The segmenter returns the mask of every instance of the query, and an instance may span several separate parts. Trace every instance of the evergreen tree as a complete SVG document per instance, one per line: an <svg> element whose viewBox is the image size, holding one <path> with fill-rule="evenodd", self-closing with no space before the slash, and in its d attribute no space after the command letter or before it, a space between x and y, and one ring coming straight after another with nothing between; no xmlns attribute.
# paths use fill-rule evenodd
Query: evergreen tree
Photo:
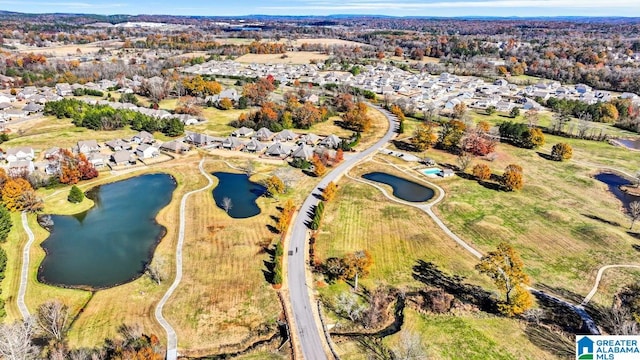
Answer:
<svg viewBox="0 0 640 360"><path fill-rule="evenodd" d="M78 203L82 202L84 198L84 194L83 193L78 187L74 185L70 190L68 197L68 201L72 203Z"/></svg>

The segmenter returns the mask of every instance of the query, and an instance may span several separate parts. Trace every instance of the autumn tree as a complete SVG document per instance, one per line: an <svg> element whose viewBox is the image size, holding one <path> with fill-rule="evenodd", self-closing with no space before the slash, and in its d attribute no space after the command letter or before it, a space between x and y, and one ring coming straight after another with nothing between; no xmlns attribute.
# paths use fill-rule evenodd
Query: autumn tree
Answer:
<svg viewBox="0 0 640 360"><path fill-rule="evenodd" d="M283 206L281 215L278 219L276 226L276 228L280 233L284 233L287 229L293 216L296 207L292 199L288 199Z"/></svg>
<svg viewBox="0 0 640 360"><path fill-rule="evenodd" d="M366 131L370 128L371 124L371 119L368 115L368 108L366 104L362 102L358 102L352 109L343 114L342 118L344 126L348 129L360 132Z"/></svg>
<svg viewBox="0 0 640 360"><path fill-rule="evenodd" d="M523 313L533 305L533 298L526 288L530 281L529 277L524 271L524 264L516 250L507 243L503 242L498 245L496 250L489 253L481 258L480 263L476 265L476 268L481 274L485 274L490 277L503 294L504 298L498 305L499 310L504 314L508 316L513 316Z"/></svg>
<svg viewBox="0 0 640 360"><path fill-rule="evenodd" d="M348 93L340 93L334 97L333 103L337 111L341 112L345 112L350 110L354 108L355 104L352 95Z"/></svg>
<svg viewBox="0 0 640 360"><path fill-rule="evenodd" d="M337 192L337 185L332 181L327 184L327 186L323 189L322 193L323 195L323 199L328 202L330 202L335 196Z"/></svg>
<svg viewBox="0 0 640 360"><path fill-rule="evenodd" d="M310 102L306 102L304 105L297 108L293 111L292 115L292 119L297 128L307 129L309 128L314 124L320 122L321 118L321 113L319 109Z"/></svg>
<svg viewBox="0 0 640 360"><path fill-rule="evenodd" d="M527 141L529 145L530 148L538 148L545 144L545 137L541 129L539 128L531 128L527 137Z"/></svg>
<svg viewBox="0 0 640 360"><path fill-rule="evenodd" d="M454 119L460 119L466 114L467 110L467 106L462 102L461 102L457 104L453 107L452 115Z"/></svg>
<svg viewBox="0 0 640 360"><path fill-rule="evenodd" d="M482 181L487 180L491 177L491 170L488 165L484 164L477 164L473 167L472 172L473 176L477 179Z"/></svg>
<svg viewBox="0 0 640 360"><path fill-rule="evenodd" d="M370 273L370 268L373 264L373 258L369 251L366 250L356 251L356 252L347 254L343 259L344 269L344 278L348 280L354 279L355 283L354 288L358 288L358 278L361 277L366 276Z"/></svg>
<svg viewBox="0 0 640 360"><path fill-rule="evenodd" d="M33 192L33 189L28 181L22 178L16 178L7 180L1 192L3 201L7 209L11 211L23 211L23 202L21 198L24 194L30 191Z"/></svg>
<svg viewBox="0 0 640 360"><path fill-rule="evenodd" d="M314 154L311 161L313 165L314 169L314 175L320 177L324 175L326 173L327 169L326 165L325 165L320 157L316 154Z"/></svg>
<svg viewBox="0 0 640 360"><path fill-rule="evenodd" d="M222 110L229 110L233 108L233 104L232 100L226 97L223 98L218 101L218 107Z"/></svg>
<svg viewBox="0 0 640 360"><path fill-rule="evenodd" d="M465 172L469 166L470 166L473 159L473 158L470 153L466 152L467 151L463 151L457 156L456 160L458 167L460 171Z"/></svg>
<svg viewBox="0 0 640 360"><path fill-rule="evenodd" d="M222 90L222 86L218 82L214 81L205 80L202 76L198 75L190 78L186 78L182 81L182 85L187 94L198 97L205 97L211 95L219 94Z"/></svg>
<svg viewBox="0 0 640 360"><path fill-rule="evenodd" d="M489 138L484 132L479 129L475 129L470 132L463 138L461 147L464 152L470 153L476 156L482 156L486 155L495 151L496 143L493 139Z"/></svg>
<svg viewBox="0 0 640 360"><path fill-rule="evenodd" d="M267 190L267 194L271 197L274 197L285 192L286 188L285 184L284 183L278 176L274 175L271 176L265 180L264 185Z"/></svg>
<svg viewBox="0 0 640 360"><path fill-rule="evenodd" d="M418 125L414 132L413 136L410 141L415 148L419 151L424 151L428 149L436 143L437 137L435 133L434 125L431 123L423 123Z"/></svg>
<svg viewBox="0 0 640 360"><path fill-rule="evenodd" d="M523 175L522 171L523 171L522 167L518 165L514 164L510 164L506 167L501 180L502 184L507 191L519 190L523 188L524 184Z"/></svg>
<svg viewBox="0 0 640 360"><path fill-rule="evenodd" d="M266 101L269 97L270 93L275 90L274 81L272 77L258 79L255 83L251 83L244 85L243 89L242 94L249 102L255 105L260 105Z"/></svg>
<svg viewBox="0 0 640 360"><path fill-rule="evenodd" d="M458 120L451 120L442 124L442 128L438 138L438 142L437 143L440 148L450 151L457 152L461 145L461 141L465 133L466 125L462 122Z"/></svg>
<svg viewBox="0 0 640 360"><path fill-rule="evenodd" d="M619 117L619 112L615 105L611 103L604 103L600 105L600 111L602 116L602 120L609 123L617 121Z"/></svg>
<svg viewBox="0 0 640 360"><path fill-rule="evenodd" d="M342 148L338 148L335 155L334 160L333 159L334 164L338 164L344 160L344 151Z"/></svg>
<svg viewBox="0 0 640 360"><path fill-rule="evenodd" d="M551 156L554 160L558 161L562 161L571 159L572 155L572 148L569 144L565 143L557 143L552 147Z"/></svg>

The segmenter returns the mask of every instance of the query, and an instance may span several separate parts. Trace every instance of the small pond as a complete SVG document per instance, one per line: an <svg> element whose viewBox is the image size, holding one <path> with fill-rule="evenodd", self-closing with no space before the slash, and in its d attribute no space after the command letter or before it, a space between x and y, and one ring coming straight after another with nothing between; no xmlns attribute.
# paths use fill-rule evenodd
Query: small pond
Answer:
<svg viewBox="0 0 640 360"><path fill-rule="evenodd" d="M625 147L632 149L640 150L640 139L634 139L636 140L628 139L615 139L615 141L619 143Z"/></svg>
<svg viewBox="0 0 640 360"><path fill-rule="evenodd" d="M619 186L625 185L629 185L632 183L625 178L618 175L611 173L601 173L597 175L594 178L608 185L610 191L623 203L626 208L628 208L630 203L634 201L640 201L640 197L629 194L621 190Z"/></svg>
<svg viewBox="0 0 640 360"><path fill-rule="evenodd" d="M379 172L373 172L362 175L363 178L380 183L386 184L392 187L394 196L400 199L411 202L423 202L431 199L435 195L434 191L430 188L409 180L385 173Z"/></svg>
<svg viewBox="0 0 640 360"><path fill-rule="evenodd" d="M165 234L165 228L155 221L156 214L169 203L176 186L173 177L165 174L150 174L96 187L86 194L95 201L95 206L85 212L72 216L53 215L52 219L54 224L49 237L41 244L47 254L38 271L38 279L42 282L67 287L76 287L97 289L110 287L125 283L137 278L143 273L146 265L151 259L157 243Z"/></svg>
<svg viewBox="0 0 640 360"><path fill-rule="evenodd" d="M231 218L248 218L258 215L261 211L256 202L259 197L265 194L266 190L264 186L250 181L248 176L244 174L231 173L225 172L215 172L212 175L219 179L219 184L213 189L213 196L217 206L226 211ZM226 206L225 201L226 197L230 203L230 206Z"/></svg>

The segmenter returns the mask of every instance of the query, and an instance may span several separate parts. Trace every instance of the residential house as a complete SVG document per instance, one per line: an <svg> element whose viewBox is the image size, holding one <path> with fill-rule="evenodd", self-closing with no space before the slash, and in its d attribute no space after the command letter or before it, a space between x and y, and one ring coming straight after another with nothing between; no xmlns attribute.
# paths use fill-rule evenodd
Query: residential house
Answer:
<svg viewBox="0 0 640 360"><path fill-rule="evenodd" d="M262 127L256 132L255 136L257 140L264 141L268 141L272 139L274 135L274 133L268 129L264 127Z"/></svg>
<svg viewBox="0 0 640 360"><path fill-rule="evenodd" d="M52 147L44 152L44 158L47 159L53 159L57 158L60 154L61 150L59 147Z"/></svg>
<svg viewBox="0 0 640 360"><path fill-rule="evenodd" d="M56 84L55 88L56 92L59 96L69 96L73 94L73 89L70 84L66 83L58 83L60 84Z"/></svg>
<svg viewBox="0 0 640 360"><path fill-rule="evenodd" d="M318 104L319 100L319 98L317 94L308 94L302 98L302 102L309 102L313 104Z"/></svg>
<svg viewBox="0 0 640 360"><path fill-rule="evenodd" d="M88 162L92 164L95 168L99 168L104 166L108 160L108 156L100 153L95 152L90 154L87 157Z"/></svg>
<svg viewBox="0 0 640 360"><path fill-rule="evenodd" d="M160 148L161 151L165 151L172 152L178 154L189 151L190 149L188 145L180 141L174 140L172 141L166 142L161 145Z"/></svg>
<svg viewBox="0 0 640 360"><path fill-rule="evenodd" d="M13 162L21 160L26 160L30 161L35 158L35 154L33 148L29 147L18 147L14 148L8 149L5 155L5 159L9 162Z"/></svg>
<svg viewBox="0 0 640 360"><path fill-rule="evenodd" d="M28 114L26 115L31 115L37 113L42 112L44 108L42 105L39 105L34 102L29 102L25 107L24 106L22 110Z"/></svg>
<svg viewBox="0 0 640 360"><path fill-rule="evenodd" d="M27 175L31 174L35 169L34 163L30 160L18 160L14 161L9 161L7 169L7 175L13 178L20 177L26 174Z"/></svg>
<svg viewBox="0 0 640 360"><path fill-rule="evenodd" d="M304 143L302 143L291 153L291 157L297 159L310 160L313 156L314 152L314 148L311 146Z"/></svg>
<svg viewBox="0 0 640 360"><path fill-rule="evenodd" d="M231 136L240 137L247 137L251 136L255 131L252 129L244 126L238 129L237 129L231 133Z"/></svg>
<svg viewBox="0 0 640 360"><path fill-rule="evenodd" d="M7 121L21 119L25 118L29 115L26 112L20 109L10 109L3 111L1 115L4 120Z"/></svg>
<svg viewBox="0 0 640 360"><path fill-rule="evenodd" d="M117 151L111 155L111 160L114 164L118 166L123 165L135 164L136 160L135 160L130 152L125 150L119 150L121 151Z"/></svg>
<svg viewBox="0 0 640 360"><path fill-rule="evenodd" d="M154 142L154 138L152 134L146 131L141 131L132 137L132 141L136 143L137 144L151 144Z"/></svg>
<svg viewBox="0 0 640 360"><path fill-rule="evenodd" d="M98 152L100 151L100 147L97 142L96 140L80 140L82 141L78 141L76 148L76 152L79 153L87 155L94 152Z"/></svg>
<svg viewBox="0 0 640 360"><path fill-rule="evenodd" d="M0 102L4 102L9 103L13 102L16 100L14 96L10 95L2 94L0 94Z"/></svg>
<svg viewBox="0 0 640 360"><path fill-rule="evenodd" d="M12 108L12 104L8 102L0 102L0 111L2 111L7 110Z"/></svg>
<svg viewBox="0 0 640 360"><path fill-rule="evenodd" d="M265 154L271 156L275 157L284 158L288 156L291 151L290 147L279 142L276 142L270 146L266 149Z"/></svg>
<svg viewBox="0 0 640 360"><path fill-rule="evenodd" d="M139 158L146 159L155 157L159 156L159 149L151 145L147 144L140 144L136 149L136 154Z"/></svg>
<svg viewBox="0 0 640 360"><path fill-rule="evenodd" d="M312 133L308 133L301 136L297 143L300 143L310 145L315 145L319 142L321 138L319 136Z"/></svg>
<svg viewBox="0 0 640 360"><path fill-rule="evenodd" d="M335 149L339 147L342 141L339 137L333 134L332 134L322 139L318 144L318 145L326 147L326 148Z"/></svg>
<svg viewBox="0 0 640 360"><path fill-rule="evenodd" d="M226 138L222 143L222 147L225 149L230 150L241 150L244 145L244 144L241 140L236 137L231 136L231 137Z"/></svg>
<svg viewBox="0 0 640 360"><path fill-rule="evenodd" d="M298 135L293 132L290 130L282 130L282 131L276 134L273 138L274 141L283 142L292 141L298 138Z"/></svg>
<svg viewBox="0 0 640 360"><path fill-rule="evenodd" d="M256 153L260 153L266 149L266 145L263 143L255 139L251 139L244 147L244 150L249 152Z"/></svg>
<svg viewBox="0 0 640 360"><path fill-rule="evenodd" d="M104 144L107 146L113 151L126 150L131 150L132 148L131 144L129 142L122 139L117 139L115 140L108 141Z"/></svg>
<svg viewBox="0 0 640 360"><path fill-rule="evenodd" d="M442 170L441 175L444 178L451 177L455 174L453 170L448 168L446 168Z"/></svg>
<svg viewBox="0 0 640 360"><path fill-rule="evenodd" d="M197 147L205 147L213 145L218 139L208 135L197 133L191 132L187 132L184 141Z"/></svg>

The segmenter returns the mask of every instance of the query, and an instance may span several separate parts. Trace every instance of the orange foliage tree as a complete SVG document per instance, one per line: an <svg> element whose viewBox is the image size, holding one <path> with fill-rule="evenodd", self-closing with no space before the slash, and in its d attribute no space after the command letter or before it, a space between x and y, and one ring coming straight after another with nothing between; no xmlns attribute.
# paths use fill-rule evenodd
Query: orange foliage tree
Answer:
<svg viewBox="0 0 640 360"><path fill-rule="evenodd" d="M8 179L5 183L3 187L1 192L3 201L7 209L11 211L22 211L23 209L25 199L22 199L23 195L29 191L33 192L33 188L28 181L22 178L18 178L14 179Z"/></svg>
<svg viewBox="0 0 640 360"><path fill-rule="evenodd" d="M521 166L514 164L509 164L505 169L502 178L502 184L505 188L505 189L509 191L518 190L522 189L524 185L523 174L522 172L523 170Z"/></svg>

